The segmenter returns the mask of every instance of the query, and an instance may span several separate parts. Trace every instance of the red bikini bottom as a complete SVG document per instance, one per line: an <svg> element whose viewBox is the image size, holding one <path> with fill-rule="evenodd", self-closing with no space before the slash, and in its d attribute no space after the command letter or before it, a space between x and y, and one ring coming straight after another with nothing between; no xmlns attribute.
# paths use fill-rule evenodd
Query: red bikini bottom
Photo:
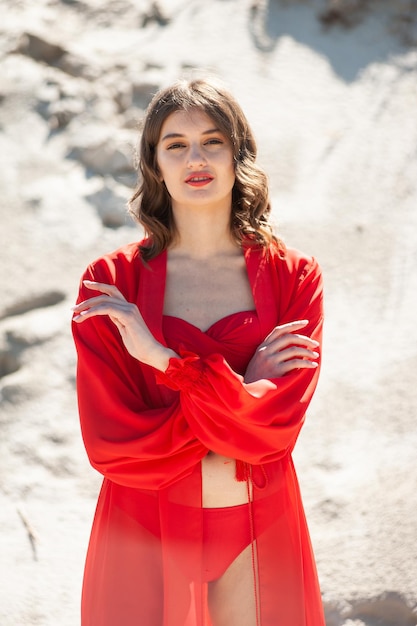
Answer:
<svg viewBox="0 0 417 626"><path fill-rule="evenodd" d="M244 549L248 546L270 527L277 517L277 492L264 498L257 502L255 506L262 508L262 514L254 519L252 507L255 505L247 503L230 507L212 508L202 508L202 557L201 570L202 582L210 582L219 578L228 568ZM180 539L177 543L181 546L181 563L184 568L187 561L186 556L188 552L187 539L183 534L182 521L193 509L184 505L172 505L175 509L175 514L171 521L174 527L179 530L174 531L174 535L178 535ZM161 536L158 518L158 504L156 498L148 498L148 505L142 509L141 524L157 538Z"/></svg>
<svg viewBox="0 0 417 626"><path fill-rule="evenodd" d="M249 503L236 506L221 508L203 508L203 577L205 583L218 579L245 548L252 543L252 537L251 529Z"/></svg>

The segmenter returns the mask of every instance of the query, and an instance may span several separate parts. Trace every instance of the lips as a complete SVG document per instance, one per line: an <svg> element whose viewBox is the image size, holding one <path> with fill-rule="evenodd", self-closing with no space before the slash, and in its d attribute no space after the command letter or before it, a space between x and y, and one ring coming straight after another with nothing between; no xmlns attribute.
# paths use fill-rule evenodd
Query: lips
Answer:
<svg viewBox="0 0 417 626"><path fill-rule="evenodd" d="M210 183L214 178L211 174L203 172L193 173L188 176L185 180L186 183L192 186L199 187L204 186Z"/></svg>

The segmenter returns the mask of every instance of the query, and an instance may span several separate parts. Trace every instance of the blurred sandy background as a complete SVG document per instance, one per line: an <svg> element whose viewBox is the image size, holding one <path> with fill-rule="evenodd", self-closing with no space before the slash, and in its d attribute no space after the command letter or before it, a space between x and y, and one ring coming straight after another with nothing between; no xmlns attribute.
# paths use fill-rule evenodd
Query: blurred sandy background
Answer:
<svg viewBox="0 0 417 626"><path fill-rule="evenodd" d="M286 242L316 256L324 270L327 316L322 377L295 455L319 571L328 626L414 626L417 622L417 330L417 10L416 1L303 0L162 0L157 4L147 0L0 0L0 278L0 626L73 626L79 624L79 600L84 559L100 478L88 465L80 437L74 385L75 357L68 322L82 269L95 257L142 235L126 216L125 205L135 179L131 155L137 139L136 125L155 90L177 78L209 72L223 79L241 102L257 136L261 162L270 177L274 216Z"/></svg>

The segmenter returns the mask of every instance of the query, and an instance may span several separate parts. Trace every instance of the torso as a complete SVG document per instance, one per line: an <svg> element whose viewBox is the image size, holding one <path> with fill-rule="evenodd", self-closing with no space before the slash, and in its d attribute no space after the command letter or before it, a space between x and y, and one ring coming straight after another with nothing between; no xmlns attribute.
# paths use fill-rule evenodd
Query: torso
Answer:
<svg viewBox="0 0 417 626"><path fill-rule="evenodd" d="M179 254L168 254L166 283L164 303L164 314L185 320L204 332L219 320L239 311L249 311L255 309L251 287L248 279L245 260L241 250L237 249L235 253L206 260L195 260ZM202 462L202 491L203 507L210 508L234 506L247 502L247 483L235 481L235 460L224 457L213 452L209 452Z"/></svg>
<svg viewBox="0 0 417 626"><path fill-rule="evenodd" d="M164 301L164 314L183 319L204 331L217 321L233 313L255 309L251 287L247 276L245 260L241 251L236 248L236 253L206 260L192 260L188 257L177 254L168 253L166 286Z"/></svg>

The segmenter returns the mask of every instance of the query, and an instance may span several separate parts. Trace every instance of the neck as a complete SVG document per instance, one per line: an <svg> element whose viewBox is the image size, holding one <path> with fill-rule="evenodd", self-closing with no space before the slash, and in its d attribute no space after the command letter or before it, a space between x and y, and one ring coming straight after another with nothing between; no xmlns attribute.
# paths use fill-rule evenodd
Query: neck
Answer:
<svg viewBox="0 0 417 626"><path fill-rule="evenodd" d="M204 208L200 207L193 211L188 211L175 210L175 220L178 233L177 241L172 245L171 249L178 253L189 256L195 259L206 259L223 254L230 254L237 251L237 245L233 240L230 228L230 210L226 211L205 210Z"/></svg>

